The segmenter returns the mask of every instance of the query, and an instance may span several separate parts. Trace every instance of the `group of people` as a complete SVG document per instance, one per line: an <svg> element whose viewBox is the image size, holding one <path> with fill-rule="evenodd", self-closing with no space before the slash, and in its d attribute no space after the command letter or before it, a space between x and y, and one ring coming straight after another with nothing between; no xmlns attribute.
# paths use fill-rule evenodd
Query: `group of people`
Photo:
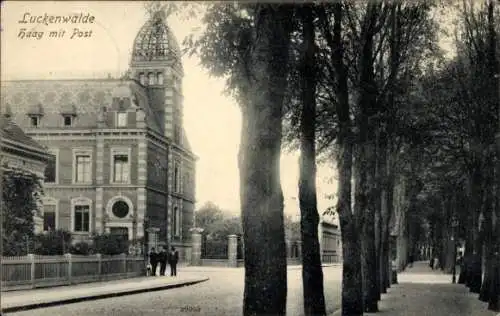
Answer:
<svg viewBox="0 0 500 316"><path fill-rule="evenodd" d="M154 276L156 275L158 264L160 264L160 276L165 275L167 262L170 266L170 276L177 276L177 271L176 269L179 258L178 252L173 245L168 253L166 246L163 246L160 252L156 252L154 247L150 250L149 257L150 267L148 267L148 271L150 269L149 275Z"/></svg>

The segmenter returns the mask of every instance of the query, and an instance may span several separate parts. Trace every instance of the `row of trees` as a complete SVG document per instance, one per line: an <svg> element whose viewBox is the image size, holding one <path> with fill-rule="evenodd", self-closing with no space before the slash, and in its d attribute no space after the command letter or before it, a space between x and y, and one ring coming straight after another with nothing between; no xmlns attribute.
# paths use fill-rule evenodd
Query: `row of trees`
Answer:
<svg viewBox="0 0 500 316"><path fill-rule="evenodd" d="M226 79L228 90L239 103L243 117L239 157L242 221L245 244L245 274L244 315L285 314L286 294L286 262L283 203L279 172L279 160L282 147L287 144L301 151L299 185L303 268L304 308L306 315L325 315L325 307L317 231L319 218L316 197L316 159L322 154L337 162L338 182L338 201L336 210L339 214L343 243L342 315L360 315L378 310L378 300L390 285L389 236L390 222L397 215L408 250L399 255L404 257L413 252L426 227L430 227L435 243L435 251L441 254L451 232L451 213L458 214L461 231L468 232L466 251L473 258L479 258L481 243L477 229L480 210L483 214L492 237L492 214L499 209L495 196L494 165L493 137L497 129L498 97L494 95L498 60L494 0L478 8L470 1L428 1L416 2L394 1L345 1L326 4L279 4L217 3L206 5L203 17L206 28L198 38L190 37L185 42L190 52L199 56L203 65L214 75ZM446 60L439 44L445 21L439 21L444 11L457 16L455 38L457 57ZM480 265L467 263L466 279L472 290L481 279ZM489 300L498 300L498 292L489 292L488 287ZM456 201L463 197L465 205Z"/></svg>
<svg viewBox="0 0 500 316"><path fill-rule="evenodd" d="M418 201L428 223L434 250L444 264L444 268L450 271L454 265L457 240L465 240L464 264L459 280L470 288L471 292L480 294L479 299L488 303L488 309L499 311L499 263L500 227L495 219L500 215L499 193L498 188L500 153L495 145L495 135L499 132L500 74L499 62L500 40L498 36L500 29L499 14L494 1L479 2L463 1L454 10L456 14L456 57L438 70L428 74L418 82L422 87L422 107L426 112L422 119L430 136L423 144L428 158L423 160L418 179L422 187ZM413 228L414 239L418 232Z"/></svg>

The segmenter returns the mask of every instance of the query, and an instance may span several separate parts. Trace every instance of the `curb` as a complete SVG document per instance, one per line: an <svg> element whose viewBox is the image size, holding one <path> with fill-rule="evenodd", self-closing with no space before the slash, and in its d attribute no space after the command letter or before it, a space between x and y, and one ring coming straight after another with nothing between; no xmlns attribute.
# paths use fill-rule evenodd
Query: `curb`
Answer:
<svg viewBox="0 0 500 316"><path fill-rule="evenodd" d="M342 312L342 310L340 309L335 310L332 314L329 314L329 316L340 316Z"/></svg>
<svg viewBox="0 0 500 316"><path fill-rule="evenodd" d="M330 267L338 267L343 265L340 263L333 263L331 264L322 264L321 268ZM293 266L289 266L288 265L287 270L293 270L302 269L302 265L294 265Z"/></svg>
<svg viewBox="0 0 500 316"><path fill-rule="evenodd" d="M33 303L25 305L2 308L0 312L0 316L3 314L8 313L16 312L49 307L60 305L69 304L87 301L96 300L129 295L170 289L183 287L200 283L204 282L209 280L208 276L197 280L189 281L173 284L167 284L159 286L153 287L128 290L112 293L96 294L88 296L78 297L51 301L49 302Z"/></svg>

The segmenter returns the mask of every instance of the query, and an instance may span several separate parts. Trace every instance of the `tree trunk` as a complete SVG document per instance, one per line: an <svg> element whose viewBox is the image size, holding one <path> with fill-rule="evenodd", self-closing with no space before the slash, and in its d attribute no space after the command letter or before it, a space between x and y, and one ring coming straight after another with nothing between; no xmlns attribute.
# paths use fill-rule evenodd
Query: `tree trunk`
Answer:
<svg viewBox="0 0 500 316"><path fill-rule="evenodd" d="M245 95L245 103L242 107L243 122L239 155L240 193L242 215L243 237L245 241L244 255L245 269L245 280L243 310L243 315L286 315L287 280L286 251L283 217L283 196L280 181L280 156L282 133L283 100L287 81L287 69L290 37L290 15L286 7L279 5L259 4L257 8L255 27L256 34L250 54L249 67L251 74L247 79L247 89Z"/></svg>
<svg viewBox="0 0 500 316"><path fill-rule="evenodd" d="M382 201L381 178L382 178L381 171L381 159L385 158L381 153L380 139L378 138L376 142L376 146L377 150L375 154L375 194L374 199L376 202L374 205L375 209L374 224L375 237L374 242L375 240L376 268L375 266L376 274L376 280L378 288L377 293L377 300L381 300L381 294L384 289L381 287L382 273L381 271L382 265L382 216L381 206Z"/></svg>
<svg viewBox="0 0 500 316"><path fill-rule="evenodd" d="M386 276L385 280L386 282L385 287L388 288L391 286L392 282L391 278L392 272L392 266L391 233L391 220L394 215L394 183L395 185L394 173L392 170L392 154L390 151L387 155L388 160L387 165L388 172L386 186L386 200L385 205L387 210L386 212L382 209L386 216L386 220L385 227L386 228L384 237L385 243L384 255L386 267Z"/></svg>
<svg viewBox="0 0 500 316"><path fill-rule="evenodd" d="M381 243L382 247L381 252L382 261L381 272L381 293L386 293L391 284L392 269L390 229L391 219L393 215L394 201L393 202L394 182L394 178L392 156L393 153L391 149L394 125L387 121L385 123L386 131L381 128L380 143L380 172L382 177L380 182L381 186L381 199L382 237ZM397 29L397 4L393 3L391 7L391 22L390 45L390 74L395 74L398 69L398 42L396 37L398 36ZM394 89L388 89L387 101L388 113L387 117L393 117L395 113L395 94ZM396 76L392 75L392 82L389 84L393 86Z"/></svg>
<svg viewBox="0 0 500 316"><path fill-rule="evenodd" d="M373 189L373 174L370 166L373 161L374 147L365 143L359 150L361 152L356 156L355 165L356 179L355 192L355 212L363 212L360 215L360 225L362 232L361 246L362 252L363 299L364 303L364 312L378 312L378 284L376 274L378 273L376 263L377 259L375 249L375 222L375 203ZM371 190L367 187L371 185Z"/></svg>
<svg viewBox="0 0 500 316"><path fill-rule="evenodd" d="M472 229L473 253L471 257L470 275L468 272L468 277L470 278L469 283L470 292L475 293L480 293L482 281L482 244L478 225L480 211L482 202L483 180L482 173L479 166L475 165L472 170L472 188L471 201L472 203L471 212L473 219L472 223L473 225Z"/></svg>
<svg viewBox="0 0 500 316"><path fill-rule="evenodd" d="M492 227L494 234L492 237L492 249L491 250L493 254L491 262L492 264L491 270L492 274L489 295L489 300L488 309L493 311L500 312L500 231L500 185L499 181L500 177L500 124L497 128L496 151L495 179L494 192L494 213L496 221ZM498 21L494 21L495 1L489 1L488 8L488 23L489 45L489 60L491 64L490 70L493 74L497 74L496 80L492 82L492 91L494 91L496 86L498 92L496 96L497 111L497 119L500 118L500 73L499 54L497 50L497 33L495 27Z"/></svg>
<svg viewBox="0 0 500 316"><path fill-rule="evenodd" d="M378 312L379 284L377 280L377 260L375 245L375 226L376 182L375 176L376 162L375 150L376 146L375 135L378 131L375 119L377 113L376 92L373 64L374 25L377 20L377 3L368 2L361 33L361 50L359 58L360 78L360 97L359 104L360 110L357 127L359 131L358 148L355 159L356 186L355 193L355 199L356 209L360 210L360 225L362 232L361 244L362 248L363 294L365 312Z"/></svg>
<svg viewBox="0 0 500 316"><path fill-rule="evenodd" d="M479 296L479 300L485 302L489 301L491 282L492 271L493 267L492 262L494 254L493 249L493 236L492 217L494 209L493 188L493 179L491 176L494 172L494 166L492 165L491 154L489 154L487 159L488 159L485 176L486 179L485 186L483 193L484 194L483 211L485 217L484 228L484 234L483 243L485 247L484 266L484 274L483 283L480 290Z"/></svg>
<svg viewBox="0 0 500 316"><path fill-rule="evenodd" d="M316 69L315 53L316 55L314 20L312 5L306 4L301 9L303 32L303 53L300 72L302 103L300 130L300 145L301 149L300 164L299 196L301 215L302 259L303 268L302 272L303 286L304 309L305 315L326 315L324 295L323 280L318 233L319 216L317 208L316 177L316 150L315 145L316 113Z"/></svg>
<svg viewBox="0 0 500 316"><path fill-rule="evenodd" d="M362 283L360 248L359 234L356 219L352 212L351 195L352 166L353 154L353 144L352 125L350 116L350 112L347 68L344 62L344 50L342 38L342 3L337 2L332 5L334 9L334 24L333 37L331 45L333 50L332 61L336 71L336 79L337 87L336 91L337 97L337 101L336 110L339 122L338 144L340 149L340 154L337 160L339 176L337 209L340 221L342 241L343 261L342 284L342 316L354 316L363 315L363 306Z"/></svg>

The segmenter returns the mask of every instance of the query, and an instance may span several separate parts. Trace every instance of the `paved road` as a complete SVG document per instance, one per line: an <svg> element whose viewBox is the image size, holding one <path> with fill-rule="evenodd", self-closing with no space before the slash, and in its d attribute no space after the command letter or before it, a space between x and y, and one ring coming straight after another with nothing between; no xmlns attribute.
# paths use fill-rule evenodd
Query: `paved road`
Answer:
<svg viewBox="0 0 500 316"><path fill-rule="evenodd" d="M79 303L65 305L8 314L14 316L55 316L59 315L84 316L100 316L171 315L190 316L188 315L227 316L241 315L242 307L244 278L243 269L223 269L225 270L209 271L203 272L210 280L196 285L163 291L146 293ZM325 296L328 314L332 313L340 307L341 276L341 268L337 266L323 268L325 283ZM289 269L288 274L288 286L287 315L303 315L302 308L302 294L301 269Z"/></svg>

